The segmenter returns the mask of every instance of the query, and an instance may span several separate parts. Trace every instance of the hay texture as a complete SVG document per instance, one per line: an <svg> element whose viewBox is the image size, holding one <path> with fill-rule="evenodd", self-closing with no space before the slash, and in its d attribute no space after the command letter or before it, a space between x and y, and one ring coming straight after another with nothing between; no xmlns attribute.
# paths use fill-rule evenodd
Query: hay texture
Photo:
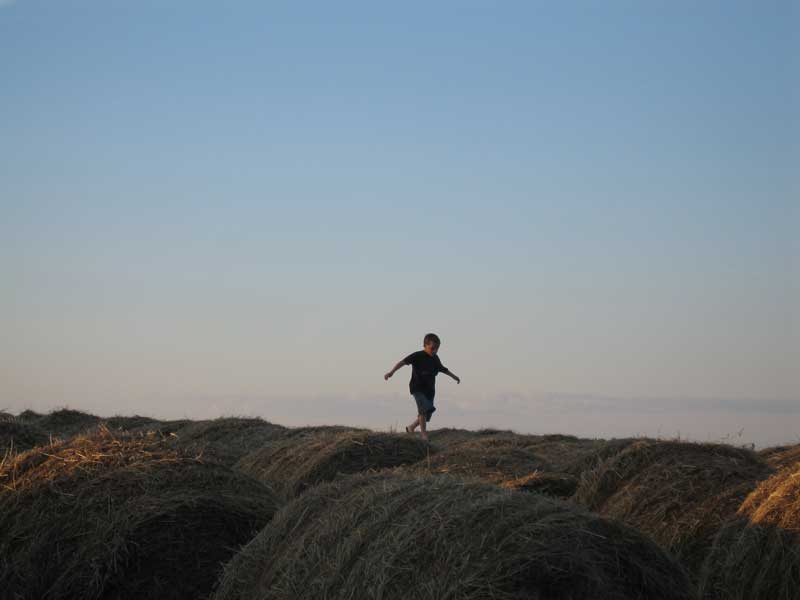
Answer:
<svg viewBox="0 0 800 600"><path fill-rule="evenodd" d="M8 453L19 452L48 443L49 437L47 434L35 425L13 420L8 421L0 421L0 458Z"/></svg>
<svg viewBox="0 0 800 600"><path fill-rule="evenodd" d="M110 430L133 431L138 431L145 430L158 424L157 420L152 418L138 415L130 416L124 416L116 415L102 420L102 424Z"/></svg>
<svg viewBox="0 0 800 600"><path fill-rule="evenodd" d="M80 411L66 408L52 412L37 419L31 421L51 436L65 439L96 426L101 422L100 417Z"/></svg>
<svg viewBox="0 0 800 600"><path fill-rule="evenodd" d="M224 561L266 524L277 508L274 494L264 485L216 463L204 463L170 449L155 437L116 436L105 430L18 455L0 468L0 596L17 600L66 599L85 600L127 598L191 599L207 597Z"/></svg>
<svg viewBox="0 0 800 600"><path fill-rule="evenodd" d="M777 470L793 467L800 464L800 444L795 445L784 446L762 449L758 454L771 466Z"/></svg>
<svg viewBox="0 0 800 600"><path fill-rule="evenodd" d="M372 598L386 600L492 599L497 600L541 599L556 600L599 598L607 599L689 600L693 595L685 572L649 539L623 524L600 518L569 504L536 495L516 493L486 484L466 482L452 477L408 477L383 473L348 477L313 488L281 510L273 521L227 565L213 600L291 600Z"/></svg>
<svg viewBox="0 0 800 600"><path fill-rule="evenodd" d="M795 464L793 468L784 469L759 485L743 502L738 512L738 518L729 523L718 535L704 567L701 585L701 597L711 600L797 600L800 596L800 465Z"/></svg>
<svg viewBox="0 0 800 600"><path fill-rule="evenodd" d="M266 483L286 498L297 496L310 487L322 482L333 480L338 474L350 474L373 470L396 467L417 462L427 456L429 449L426 444L413 436L381 433L346 432L299 436L270 443L245 457L236 464L236 468Z"/></svg>
<svg viewBox="0 0 800 600"><path fill-rule="evenodd" d="M403 469L404 472L423 474L446 474L466 478L472 478L511 489L520 489L545 493L566 497L573 493L577 484L575 478L565 474L552 473L550 465L533 451L511 439L475 436L473 439L455 444L427 457L415 465Z"/></svg>
<svg viewBox="0 0 800 600"><path fill-rule="evenodd" d="M724 445L664 441L660 442L639 441L600 463L595 469L583 475L573 500L601 514L623 520L649 536L684 562L693 574L697 573L717 531L734 514L745 497L769 472L769 467L752 451Z"/></svg>
<svg viewBox="0 0 800 600"><path fill-rule="evenodd" d="M220 418L206 421L191 422L175 432L178 446L188 452L214 459L230 466L249 453L259 448L268 442L280 438L285 431L284 427L270 423L260 418Z"/></svg>

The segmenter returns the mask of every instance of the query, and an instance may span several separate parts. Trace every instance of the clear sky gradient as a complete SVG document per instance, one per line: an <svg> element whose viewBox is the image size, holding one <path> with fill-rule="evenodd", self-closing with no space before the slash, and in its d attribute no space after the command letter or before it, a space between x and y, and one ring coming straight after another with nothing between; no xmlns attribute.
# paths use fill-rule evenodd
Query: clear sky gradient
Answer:
<svg viewBox="0 0 800 600"><path fill-rule="evenodd" d="M526 430L577 428L572 420L543 422L535 406L576 406L574 398L604 399L622 410L591 419L596 435L688 431L697 438L746 426L776 440L800 431L799 249L800 13L797 2L552 2L321 3L4 0L0 10L0 408L71 406L101 412L203 415L244 412L296 422L365 420L380 427L413 410L403 370L387 384L381 376L430 330L442 335L442 360L465 381L440 380L440 426L459 413L470 427L489 422ZM640 406L685 409L688 401L727 411L712 416L626 421Z"/></svg>

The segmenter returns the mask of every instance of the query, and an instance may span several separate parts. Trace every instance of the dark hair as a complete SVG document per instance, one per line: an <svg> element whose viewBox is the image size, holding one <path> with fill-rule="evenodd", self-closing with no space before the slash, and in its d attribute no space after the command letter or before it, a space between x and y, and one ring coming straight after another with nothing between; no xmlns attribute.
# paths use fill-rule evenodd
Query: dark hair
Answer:
<svg viewBox="0 0 800 600"><path fill-rule="evenodd" d="M424 338L423 344L426 345L430 342L434 343L437 346L441 345L441 341L439 337L434 333L427 333Z"/></svg>

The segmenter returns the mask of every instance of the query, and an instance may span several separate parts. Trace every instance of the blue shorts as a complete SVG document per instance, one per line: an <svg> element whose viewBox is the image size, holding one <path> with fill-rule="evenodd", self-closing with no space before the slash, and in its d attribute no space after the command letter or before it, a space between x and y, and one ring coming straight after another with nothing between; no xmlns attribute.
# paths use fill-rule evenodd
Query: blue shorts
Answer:
<svg viewBox="0 0 800 600"><path fill-rule="evenodd" d="M416 402L418 410L418 415L424 416L427 422L429 422L433 413L436 409L433 404L433 401L425 394L421 392L416 392L412 394Z"/></svg>

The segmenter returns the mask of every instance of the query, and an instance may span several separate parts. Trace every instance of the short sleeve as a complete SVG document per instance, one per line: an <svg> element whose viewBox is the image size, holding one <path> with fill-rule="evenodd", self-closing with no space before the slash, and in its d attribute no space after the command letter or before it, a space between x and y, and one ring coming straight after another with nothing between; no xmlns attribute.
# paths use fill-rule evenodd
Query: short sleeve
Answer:
<svg viewBox="0 0 800 600"><path fill-rule="evenodd" d="M416 361L416 357L417 353L415 352L414 352L403 359L403 364L408 365L413 365Z"/></svg>
<svg viewBox="0 0 800 600"><path fill-rule="evenodd" d="M437 354L436 358L437 366L437 370L438 372L449 373L449 370L443 365Z"/></svg>

